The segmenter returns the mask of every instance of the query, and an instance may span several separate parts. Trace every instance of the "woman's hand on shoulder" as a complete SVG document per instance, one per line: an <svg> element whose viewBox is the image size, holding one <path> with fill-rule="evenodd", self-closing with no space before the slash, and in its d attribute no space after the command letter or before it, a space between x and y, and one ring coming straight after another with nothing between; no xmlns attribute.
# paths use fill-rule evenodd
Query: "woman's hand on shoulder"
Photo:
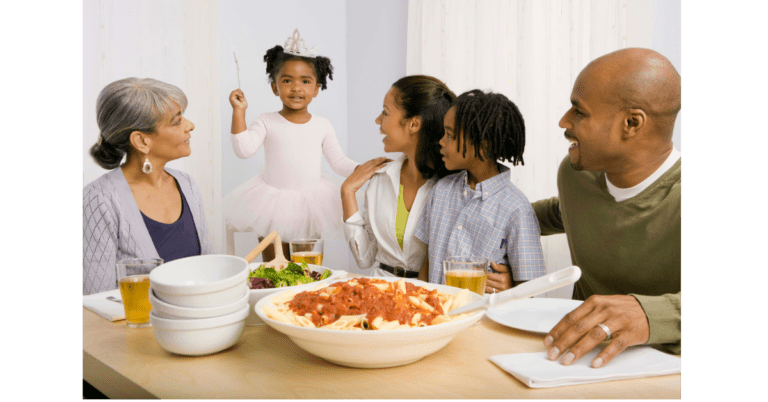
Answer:
<svg viewBox="0 0 768 402"><path fill-rule="evenodd" d="M244 94L240 89L235 89L237 90L232 91L229 97L230 104L231 104L234 110L240 109L244 111L248 106L247 101Z"/></svg>
<svg viewBox="0 0 768 402"><path fill-rule="evenodd" d="M369 180L370 180L374 173L383 167L387 163L393 161L385 157L379 157L370 160L356 167L352 173L344 182L341 187L342 193L355 193Z"/></svg>

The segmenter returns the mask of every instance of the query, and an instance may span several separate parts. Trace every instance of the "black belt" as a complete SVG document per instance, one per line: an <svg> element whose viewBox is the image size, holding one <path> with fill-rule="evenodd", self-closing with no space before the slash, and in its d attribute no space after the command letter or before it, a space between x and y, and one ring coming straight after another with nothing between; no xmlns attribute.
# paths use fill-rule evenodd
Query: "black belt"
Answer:
<svg viewBox="0 0 768 402"><path fill-rule="evenodd" d="M384 264L380 263L380 268L388 272L389 272L398 277L409 278L418 278L419 273L416 271L410 271L400 266L394 267Z"/></svg>

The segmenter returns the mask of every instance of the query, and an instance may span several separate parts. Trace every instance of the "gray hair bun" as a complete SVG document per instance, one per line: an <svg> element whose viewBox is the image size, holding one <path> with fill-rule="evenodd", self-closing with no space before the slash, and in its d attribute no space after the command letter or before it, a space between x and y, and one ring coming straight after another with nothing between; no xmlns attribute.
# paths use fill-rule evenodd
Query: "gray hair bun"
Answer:
<svg viewBox="0 0 768 402"><path fill-rule="evenodd" d="M97 123L100 130L100 140L90 148L90 154L96 163L106 169L113 169L119 166L124 156L133 151L130 142L130 134L135 131L147 133L154 133L165 115L174 109L174 105L178 105L183 113L187 106L187 99L184 93L176 86L149 78L136 78L130 77L110 83L99 94L96 107Z"/></svg>

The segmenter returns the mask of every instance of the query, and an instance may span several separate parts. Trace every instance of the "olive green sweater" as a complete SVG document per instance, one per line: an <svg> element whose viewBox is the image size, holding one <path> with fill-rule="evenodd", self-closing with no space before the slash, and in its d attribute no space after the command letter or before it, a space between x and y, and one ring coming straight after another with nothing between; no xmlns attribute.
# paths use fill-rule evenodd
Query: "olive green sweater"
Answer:
<svg viewBox="0 0 768 402"><path fill-rule="evenodd" d="M584 300L594 294L631 294L640 302L648 318L650 333L648 344L664 344L662 348L680 355L681 325L681 159L642 193L618 203L607 190L605 172L575 171L570 164L570 156L566 156L559 169L557 181L559 196L532 203L539 220L542 235L566 233L573 264L581 268L582 276L574 287L573 299Z"/></svg>

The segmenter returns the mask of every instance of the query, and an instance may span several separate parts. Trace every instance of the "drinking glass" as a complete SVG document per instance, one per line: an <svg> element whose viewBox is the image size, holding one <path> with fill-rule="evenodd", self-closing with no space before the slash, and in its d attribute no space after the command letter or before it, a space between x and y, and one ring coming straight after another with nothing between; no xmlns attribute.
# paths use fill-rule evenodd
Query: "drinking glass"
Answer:
<svg viewBox="0 0 768 402"><path fill-rule="evenodd" d="M150 285L149 278L149 274L151 270L162 264L163 260L159 258L140 258L136 259L127 259L118 261L116 265L118 283L124 307L127 325L130 328L139 328L151 326L149 319L149 312L151 308L149 301L148 294Z"/></svg>
<svg viewBox="0 0 768 402"><path fill-rule="evenodd" d="M323 255L323 239L298 239L289 242L291 261L298 264L304 262L308 264L322 265Z"/></svg>
<svg viewBox="0 0 768 402"><path fill-rule="evenodd" d="M445 279L448 286L452 286L470 290L483 296L490 262L488 258L469 255L462 255L460 256L450 256L443 261Z"/></svg>

